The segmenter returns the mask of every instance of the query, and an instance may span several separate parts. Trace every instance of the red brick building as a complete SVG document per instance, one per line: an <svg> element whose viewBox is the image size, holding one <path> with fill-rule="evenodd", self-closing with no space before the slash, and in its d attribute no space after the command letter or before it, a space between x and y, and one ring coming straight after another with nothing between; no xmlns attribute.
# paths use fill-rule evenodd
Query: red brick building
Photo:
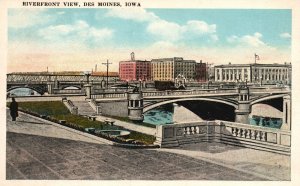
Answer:
<svg viewBox="0 0 300 186"><path fill-rule="evenodd" d="M207 81L207 68L206 63L202 63L202 59L200 62L201 63L196 63L195 68L195 80L199 82L203 82Z"/></svg>
<svg viewBox="0 0 300 186"><path fill-rule="evenodd" d="M150 80L151 78L151 68L150 61L132 60L130 61L120 61L119 64L119 74L120 80L127 81Z"/></svg>

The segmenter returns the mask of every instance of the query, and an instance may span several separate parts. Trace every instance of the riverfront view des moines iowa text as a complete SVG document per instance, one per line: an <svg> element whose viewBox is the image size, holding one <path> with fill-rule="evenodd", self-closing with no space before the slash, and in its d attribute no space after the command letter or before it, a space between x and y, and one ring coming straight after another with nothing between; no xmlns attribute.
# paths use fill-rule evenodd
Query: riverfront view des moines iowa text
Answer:
<svg viewBox="0 0 300 186"><path fill-rule="evenodd" d="M9 116L11 112L7 109L7 146L6 179L82 179L117 180L121 179L152 180L290 180L291 128L291 83L292 64L290 59L291 13L286 10L235 10L135 9L118 11L114 9L48 9L29 12L11 9L8 15L8 36L9 42L7 84L7 106L10 107L12 98L18 102L18 116L16 121L11 121ZM21 23L15 20L21 13L25 20L37 17L45 17L45 23L36 22L32 24ZM23 71L19 66L31 64L30 70ZM31 39L30 43L24 41L25 37ZM50 153L52 158L43 156ZM47 21L49 15L53 20ZM224 18L231 21L225 23Z"/></svg>

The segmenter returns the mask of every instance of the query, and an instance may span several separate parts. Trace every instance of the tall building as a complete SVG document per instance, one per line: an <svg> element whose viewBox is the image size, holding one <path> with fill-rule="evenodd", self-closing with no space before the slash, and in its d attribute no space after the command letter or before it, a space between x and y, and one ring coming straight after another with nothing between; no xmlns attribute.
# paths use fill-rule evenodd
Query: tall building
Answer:
<svg viewBox="0 0 300 186"><path fill-rule="evenodd" d="M174 61L177 59L175 58L162 58L160 59L152 59L151 62L151 79L155 81L174 81Z"/></svg>
<svg viewBox="0 0 300 186"><path fill-rule="evenodd" d="M195 60L185 60L181 57L176 57L172 58L168 58L152 59L151 62L151 74L152 80L157 81L174 81L176 77L184 77L188 80L190 80L205 81L206 73L206 67L205 63L198 63L197 64Z"/></svg>
<svg viewBox="0 0 300 186"><path fill-rule="evenodd" d="M202 63L202 59L200 62L201 63L196 63L195 68L195 81L201 82L205 82L207 79L207 67L206 63Z"/></svg>
<svg viewBox="0 0 300 186"><path fill-rule="evenodd" d="M134 53L131 53L131 60L127 61L120 61L119 64L119 74L120 80L125 81L136 81L141 80L143 81L150 80L151 76L151 70L150 61L135 60Z"/></svg>
<svg viewBox="0 0 300 186"><path fill-rule="evenodd" d="M290 83L291 81L291 64L260 64L256 63L252 64L230 64L230 63L227 65L219 65L214 67L215 74L214 74L216 83L217 82L236 82L241 81L245 82L246 81L252 83Z"/></svg>

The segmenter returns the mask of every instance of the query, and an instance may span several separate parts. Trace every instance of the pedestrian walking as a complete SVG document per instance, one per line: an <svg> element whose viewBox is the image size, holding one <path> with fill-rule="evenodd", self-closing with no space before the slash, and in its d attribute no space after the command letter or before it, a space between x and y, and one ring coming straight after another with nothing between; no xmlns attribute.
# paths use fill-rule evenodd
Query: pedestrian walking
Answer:
<svg viewBox="0 0 300 186"><path fill-rule="evenodd" d="M14 120L16 124L16 119L18 116L18 103L16 102L14 97L13 96L12 101L10 105L10 114L13 122Z"/></svg>

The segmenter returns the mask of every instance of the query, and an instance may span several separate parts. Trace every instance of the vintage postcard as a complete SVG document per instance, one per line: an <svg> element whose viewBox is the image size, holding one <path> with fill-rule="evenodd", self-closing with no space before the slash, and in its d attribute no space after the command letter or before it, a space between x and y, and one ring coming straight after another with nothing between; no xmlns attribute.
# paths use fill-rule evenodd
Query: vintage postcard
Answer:
<svg viewBox="0 0 300 186"><path fill-rule="evenodd" d="M298 81L300 25L299 18L299 1L278 1L270 0L258 1L232 0L198 1L194 0L156 1L139 0L135 1L48 1L1 1L1 73L2 116L1 135L1 185L28 184L50 184L55 180L57 184L88 184L92 180L92 184L158 184L164 184L171 180L175 184L200 184L203 180L207 184L234 184L256 184L261 181L265 184L284 184L297 185L299 174L299 144L297 136Z"/></svg>

